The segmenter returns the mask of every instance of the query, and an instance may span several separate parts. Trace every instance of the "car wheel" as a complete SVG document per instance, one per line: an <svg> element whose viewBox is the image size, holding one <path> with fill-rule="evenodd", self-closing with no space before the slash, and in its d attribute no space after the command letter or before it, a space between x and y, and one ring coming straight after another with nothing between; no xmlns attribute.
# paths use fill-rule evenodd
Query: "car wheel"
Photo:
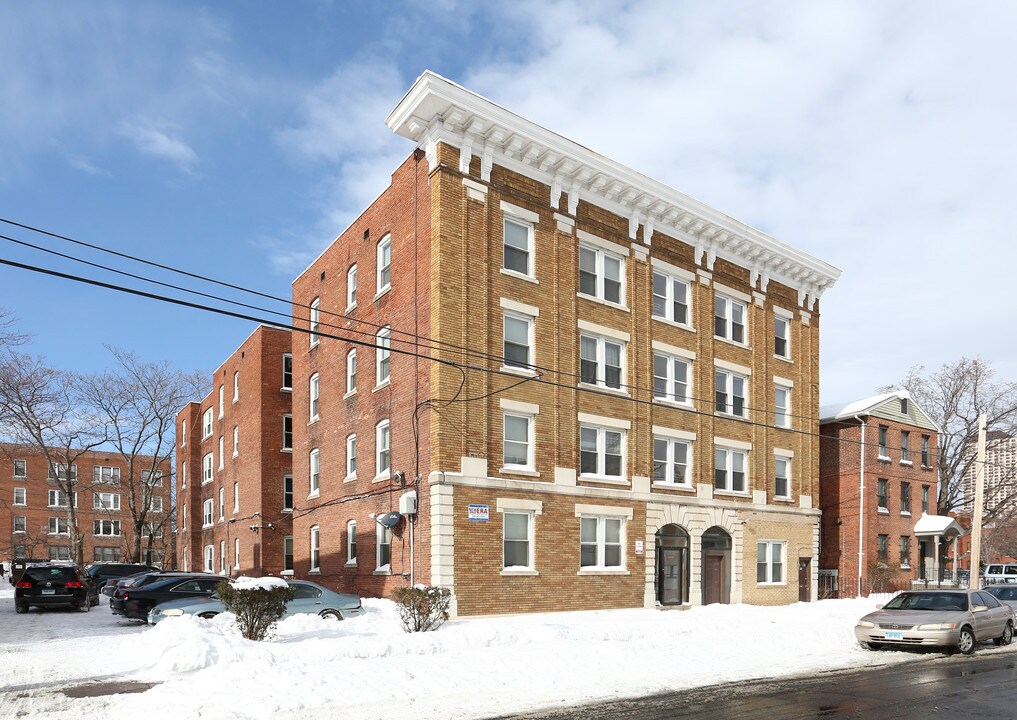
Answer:
<svg viewBox="0 0 1017 720"><path fill-rule="evenodd" d="M1003 646L1011 644L1013 637L1013 629L1012 624L1008 621L1001 636L993 640L994 644L998 646Z"/></svg>
<svg viewBox="0 0 1017 720"><path fill-rule="evenodd" d="M970 627L965 626L960 631L957 646L957 650L964 655L971 655L975 649L975 637Z"/></svg>
<svg viewBox="0 0 1017 720"><path fill-rule="evenodd" d="M15 609L16 613L21 614L27 613L29 608L27 605L21 604L16 604Z"/></svg>
<svg viewBox="0 0 1017 720"><path fill-rule="evenodd" d="M86 597L77 607L80 612L89 612L91 608L91 604L90 600Z"/></svg>
<svg viewBox="0 0 1017 720"><path fill-rule="evenodd" d="M206 612L202 613L198 613L198 617L204 619L211 619L217 616L218 613L212 612Z"/></svg>
<svg viewBox="0 0 1017 720"><path fill-rule="evenodd" d="M336 610L329 609L322 611L318 616L327 620L337 621L341 621L344 619L340 612Z"/></svg>

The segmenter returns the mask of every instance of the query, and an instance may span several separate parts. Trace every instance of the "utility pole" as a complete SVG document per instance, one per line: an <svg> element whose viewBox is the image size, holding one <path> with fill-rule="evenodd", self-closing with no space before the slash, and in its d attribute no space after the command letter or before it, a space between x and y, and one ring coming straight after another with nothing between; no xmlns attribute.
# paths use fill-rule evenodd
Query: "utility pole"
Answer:
<svg viewBox="0 0 1017 720"><path fill-rule="evenodd" d="M972 535L970 561L970 579L969 583L971 587L978 587L980 575L980 567L984 490L986 438L986 414L980 414L978 422L978 439L976 459L975 490L972 523Z"/></svg>

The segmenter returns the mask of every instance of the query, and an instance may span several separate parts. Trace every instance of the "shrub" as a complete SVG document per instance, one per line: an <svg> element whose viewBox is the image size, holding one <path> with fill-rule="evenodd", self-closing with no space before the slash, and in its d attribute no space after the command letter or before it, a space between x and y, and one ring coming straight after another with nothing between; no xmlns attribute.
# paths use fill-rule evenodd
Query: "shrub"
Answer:
<svg viewBox="0 0 1017 720"><path fill-rule="evenodd" d="M235 614L240 631L245 638L252 640L264 640L276 622L284 615L287 602L293 598L295 590L278 578L265 578L260 581L253 581L249 578L242 578L235 582L221 581L217 587L217 592L226 609Z"/></svg>
<svg viewBox="0 0 1017 720"><path fill-rule="evenodd" d="M427 631L436 629L449 618L448 610L451 599L451 593L449 589L440 587L416 585L418 586L400 588L393 591L391 597L397 603L400 616L405 632L411 632Z"/></svg>

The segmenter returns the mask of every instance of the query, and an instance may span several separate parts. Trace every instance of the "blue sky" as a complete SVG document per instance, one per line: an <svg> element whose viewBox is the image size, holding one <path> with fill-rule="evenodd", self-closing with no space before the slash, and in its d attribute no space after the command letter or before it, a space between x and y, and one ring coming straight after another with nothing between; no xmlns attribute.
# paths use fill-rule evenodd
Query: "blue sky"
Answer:
<svg viewBox="0 0 1017 720"><path fill-rule="evenodd" d="M1008 292L1016 254L1009 209L1015 196L1017 89L1010 76L1017 63L1017 5L1011 3L847 2L467 2L186 2L5 3L0 12L0 216L285 298L291 281L380 191L412 146L386 129L384 117L424 68L434 70L547 127L646 173L843 269L841 281L822 298L822 399L825 404L862 396L899 379L917 362L934 367L963 355L982 355L1008 380L1017 376L1013 304ZM190 369L211 371L251 332L250 324L0 267L0 302L34 338L30 349L62 368L92 371L110 364L104 343ZM0 239L0 257L79 273L83 270ZM0 234L38 243L43 238L0 224ZM50 239L46 246L80 252Z"/></svg>

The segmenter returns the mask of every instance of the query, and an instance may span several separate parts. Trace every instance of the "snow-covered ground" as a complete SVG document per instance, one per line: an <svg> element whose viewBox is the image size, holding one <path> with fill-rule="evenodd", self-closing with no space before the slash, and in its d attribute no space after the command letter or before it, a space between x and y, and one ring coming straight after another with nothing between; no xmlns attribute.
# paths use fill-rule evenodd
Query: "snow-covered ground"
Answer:
<svg viewBox="0 0 1017 720"><path fill-rule="evenodd" d="M906 653L862 651L853 638L854 621L886 598L836 600L771 608L742 605L716 605L664 612L644 609L544 614L452 621L432 633L405 634L390 600L365 600L366 614L359 618L333 624L314 617L294 617L280 624L274 640L258 643L243 640L227 614L210 621L172 617L152 628L119 619L102 604L88 613L52 611L15 615L11 586L0 580L0 717L164 717L169 713L178 718L388 718L409 715L430 718L477 718L544 707L565 706L746 679L806 674L819 670L894 663L915 657ZM113 681L156 683L145 692L69 699L60 690L88 683Z"/></svg>

